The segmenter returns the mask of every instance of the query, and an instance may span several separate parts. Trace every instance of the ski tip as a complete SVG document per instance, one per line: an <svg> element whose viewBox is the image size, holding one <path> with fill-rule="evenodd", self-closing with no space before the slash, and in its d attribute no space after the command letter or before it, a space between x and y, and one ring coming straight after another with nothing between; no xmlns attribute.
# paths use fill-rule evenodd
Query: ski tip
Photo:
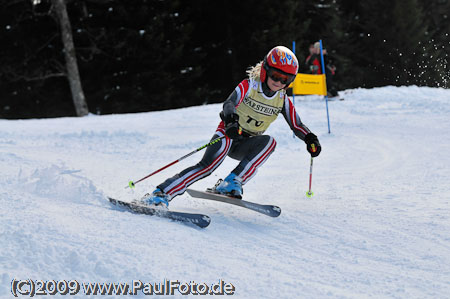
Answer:
<svg viewBox="0 0 450 299"><path fill-rule="evenodd" d="M273 217L278 217L281 213L281 208L277 206L273 206L272 208L273 212L272 215L269 215Z"/></svg>
<svg viewBox="0 0 450 299"><path fill-rule="evenodd" d="M205 215L202 218L203 221L201 223L197 223L195 224L201 228L205 228L208 227L211 222L211 218L209 216Z"/></svg>

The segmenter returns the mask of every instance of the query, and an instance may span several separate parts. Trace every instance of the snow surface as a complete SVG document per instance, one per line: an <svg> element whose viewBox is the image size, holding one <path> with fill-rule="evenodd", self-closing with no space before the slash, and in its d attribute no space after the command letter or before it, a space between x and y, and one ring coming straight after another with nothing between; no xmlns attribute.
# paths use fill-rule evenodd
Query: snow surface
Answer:
<svg viewBox="0 0 450 299"><path fill-rule="evenodd" d="M153 190L162 180L197 162L203 153L199 153L138 184L134 191L124 189L129 179L136 180L208 142L219 121L220 104L149 113L34 120L0 120L0 298L13 298L10 289L12 279L55 280L76 280L80 282L130 282L134 280L155 283L171 280L212 284L222 280L235 286L235 298L450 298L450 89L388 86L381 88L342 91L345 101L329 101L332 134L328 134L324 101L318 96L296 97L296 107L303 121L320 139L324 151L314 161L312 190L316 195L310 200L304 195L308 188L309 158L303 142L295 138L281 115L268 131L278 142L276 151L245 188L245 200L281 206L281 217L271 218L239 207L190 198L186 193L174 199L169 207L173 210L204 213L213 218L209 228L201 229L164 219L126 212L113 207L104 198L110 196L131 200ZM214 174L190 186L200 190L209 187L235 167L236 162L229 157ZM87 298L80 291L79 298Z"/></svg>

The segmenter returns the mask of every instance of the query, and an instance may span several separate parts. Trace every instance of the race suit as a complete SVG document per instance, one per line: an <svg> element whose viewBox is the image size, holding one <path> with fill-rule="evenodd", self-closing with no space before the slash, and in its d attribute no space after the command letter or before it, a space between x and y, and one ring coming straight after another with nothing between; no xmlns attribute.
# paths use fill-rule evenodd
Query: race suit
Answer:
<svg viewBox="0 0 450 299"><path fill-rule="evenodd" d="M224 160L228 156L240 162L233 171L244 186L255 175L258 170L275 150L276 144L274 137L263 134L277 117L281 113L296 136L302 140L310 131L301 121L291 101L286 94L284 89L274 92L258 79L244 79L235 89L224 103L222 113L225 118L234 113L239 114L239 125L242 129L242 136L238 139L231 139L227 136L220 141L208 147L201 161L195 165L186 169L167 180L157 187L172 198L185 192L187 187L197 181L210 175ZM211 140L225 135L225 124L221 120Z"/></svg>

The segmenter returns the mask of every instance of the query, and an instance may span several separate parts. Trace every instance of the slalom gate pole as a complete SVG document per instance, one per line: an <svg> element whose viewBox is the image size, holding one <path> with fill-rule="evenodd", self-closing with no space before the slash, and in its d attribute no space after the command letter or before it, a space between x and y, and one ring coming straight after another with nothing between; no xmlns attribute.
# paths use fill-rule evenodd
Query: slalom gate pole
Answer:
<svg viewBox="0 0 450 299"><path fill-rule="evenodd" d="M201 150L218 142L227 136L224 136L226 135L219 137L200 147L186 155L168 164L161 168L142 178L134 182L133 181L129 181L129 183L127 187L125 187L125 189L130 188L134 188L136 184L140 182L169 167L192 155Z"/></svg>
<svg viewBox="0 0 450 299"><path fill-rule="evenodd" d="M323 51L322 44L322 40L320 40L320 50L321 58L322 72L325 76L325 89L326 87L326 71L324 62ZM329 96L325 95L326 105L327 116L328 126L328 131L329 135L331 133L330 128L329 110L328 109L328 97Z"/></svg>
<svg viewBox="0 0 450 299"><path fill-rule="evenodd" d="M295 48L296 42L294 41L293 40L292 51L294 54L295 56L295 51L296 53ZM293 87L292 89L292 93L293 101L294 108L295 106L295 95L293 91ZM296 136L294 132L293 133L293 138L297 137Z"/></svg>

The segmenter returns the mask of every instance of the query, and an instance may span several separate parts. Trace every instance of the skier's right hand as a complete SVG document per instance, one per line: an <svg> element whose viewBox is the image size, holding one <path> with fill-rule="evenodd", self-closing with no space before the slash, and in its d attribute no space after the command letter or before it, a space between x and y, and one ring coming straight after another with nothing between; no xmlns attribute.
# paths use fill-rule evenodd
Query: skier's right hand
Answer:
<svg viewBox="0 0 450 299"><path fill-rule="evenodd" d="M241 129L239 125L239 115L235 113L232 113L231 115L224 117L225 127L225 133L229 138L234 139L239 139L241 136Z"/></svg>

